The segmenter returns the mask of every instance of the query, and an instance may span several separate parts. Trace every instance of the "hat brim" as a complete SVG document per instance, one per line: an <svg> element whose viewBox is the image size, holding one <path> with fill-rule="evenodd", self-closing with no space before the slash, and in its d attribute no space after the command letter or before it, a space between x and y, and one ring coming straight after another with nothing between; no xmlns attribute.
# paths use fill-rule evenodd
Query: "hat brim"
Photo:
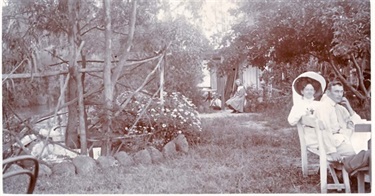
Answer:
<svg viewBox="0 0 375 196"><path fill-rule="evenodd" d="M304 84L306 84L306 82L312 84L312 87L313 85L315 91L314 96L314 97L318 97L322 95L323 93L322 87L320 82L310 77L299 77L294 83L294 87L295 91L300 95L303 96L301 92L304 88Z"/></svg>
<svg viewBox="0 0 375 196"><path fill-rule="evenodd" d="M316 92L314 98L316 100L320 100L321 95L318 94L323 94L324 91L326 87L326 81L323 76L316 72L312 71L308 71L301 74L297 77L294 80L292 84L292 90L293 104L297 103L303 96L301 95L301 89L303 88L298 87L300 90L299 89L297 94L297 91L294 85L299 78L304 77L310 78L320 83L320 86L316 88ZM318 89L322 89L323 92L319 92L321 91Z"/></svg>

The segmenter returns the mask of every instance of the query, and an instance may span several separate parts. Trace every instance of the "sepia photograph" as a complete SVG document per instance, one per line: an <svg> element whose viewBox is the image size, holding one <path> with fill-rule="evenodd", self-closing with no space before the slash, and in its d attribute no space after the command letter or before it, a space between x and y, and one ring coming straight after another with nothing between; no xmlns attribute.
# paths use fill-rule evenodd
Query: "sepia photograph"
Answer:
<svg viewBox="0 0 375 196"><path fill-rule="evenodd" d="M2 194L248 194L337 194L359 193L368 194L372 193L371 123L372 103L371 92L371 4L370 0L1 0L2 74L1 98L2 160L3 169L1 183Z"/></svg>

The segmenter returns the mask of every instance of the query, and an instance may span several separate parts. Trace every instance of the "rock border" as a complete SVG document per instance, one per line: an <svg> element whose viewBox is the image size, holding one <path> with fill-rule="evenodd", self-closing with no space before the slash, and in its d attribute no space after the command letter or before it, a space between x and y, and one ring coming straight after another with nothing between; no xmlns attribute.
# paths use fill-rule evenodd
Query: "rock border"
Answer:
<svg viewBox="0 0 375 196"><path fill-rule="evenodd" d="M145 165L156 164L162 162L167 159L172 159L177 157L180 155L186 155L189 151L189 145L186 138L183 134L179 134L178 136L169 142L163 147L162 152L152 146L150 146L131 155L123 151L118 152L113 156L99 156L96 160L89 156L84 155L80 155L74 158L70 161L66 161L59 163L53 165L52 171L44 171L42 168L39 175L64 175L64 176L77 174L82 175L93 173L99 168L106 169L114 167L123 166Z"/></svg>

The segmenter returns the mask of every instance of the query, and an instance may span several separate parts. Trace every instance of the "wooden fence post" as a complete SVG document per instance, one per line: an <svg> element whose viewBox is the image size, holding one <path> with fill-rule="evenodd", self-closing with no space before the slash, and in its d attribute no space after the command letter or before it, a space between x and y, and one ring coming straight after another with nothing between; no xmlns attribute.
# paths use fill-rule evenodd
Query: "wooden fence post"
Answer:
<svg viewBox="0 0 375 196"><path fill-rule="evenodd" d="M165 57L165 50L164 53L163 62L161 62L160 67L160 93L161 107L163 111L164 108L164 96L163 98L164 94L164 67L166 55Z"/></svg>

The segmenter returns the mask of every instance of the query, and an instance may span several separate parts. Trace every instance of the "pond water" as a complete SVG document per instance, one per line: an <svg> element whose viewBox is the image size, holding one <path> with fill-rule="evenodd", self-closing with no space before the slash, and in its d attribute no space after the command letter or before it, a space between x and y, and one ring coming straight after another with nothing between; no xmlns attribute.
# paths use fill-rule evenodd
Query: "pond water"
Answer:
<svg viewBox="0 0 375 196"><path fill-rule="evenodd" d="M45 145L43 141L39 141L34 139L36 141L35 145L31 148L31 154L36 156L40 155L43 160L47 162L59 162L63 161L67 157L74 157L78 155L58 145L54 144L49 144L44 148ZM46 137L48 134L54 142L58 142L64 146L64 139L65 127L63 126L57 129L57 122L54 118L50 118L33 125L33 128L37 131L42 135ZM37 118L34 120L39 120L43 116L54 111L56 106L42 105L36 105L29 107L25 107L14 109L17 114L23 119L26 119L34 116ZM66 118L64 118L61 125L66 124ZM34 134L31 134L24 137L26 138ZM21 142L25 144L22 137ZM75 149L75 151L79 151L79 149ZM29 140L25 140L26 142Z"/></svg>
<svg viewBox="0 0 375 196"><path fill-rule="evenodd" d="M26 119L30 117L38 115L38 116L42 116L49 113L50 112L54 111L55 108L53 106L45 105L34 105L36 106L23 107L14 109L15 111L21 118Z"/></svg>

